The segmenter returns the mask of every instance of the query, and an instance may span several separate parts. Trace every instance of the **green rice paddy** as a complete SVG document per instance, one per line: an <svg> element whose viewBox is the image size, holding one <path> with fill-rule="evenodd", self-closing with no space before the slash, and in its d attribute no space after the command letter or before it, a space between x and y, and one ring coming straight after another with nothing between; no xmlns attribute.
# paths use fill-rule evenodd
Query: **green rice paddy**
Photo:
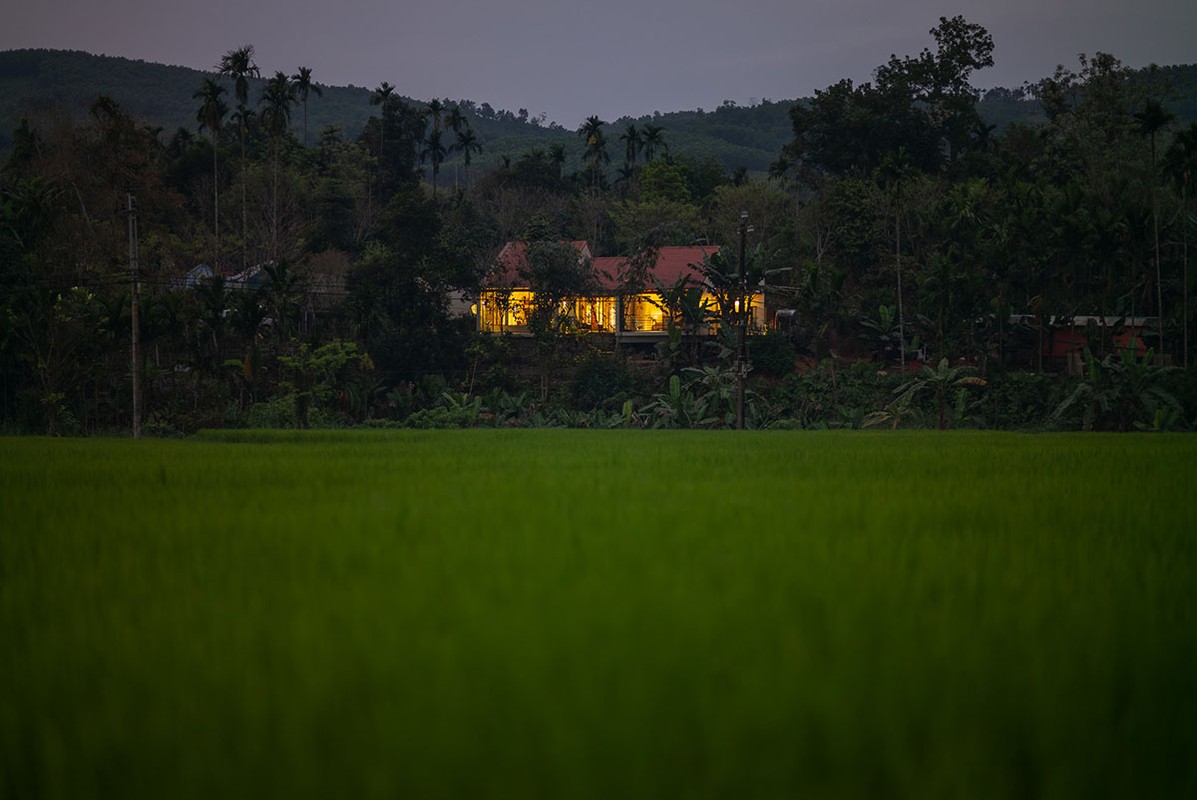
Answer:
<svg viewBox="0 0 1197 800"><path fill-rule="evenodd" d="M1197 437L898 432L478 431L211 434L183 441L0 439L0 798L465 797L1197 797Z"/></svg>

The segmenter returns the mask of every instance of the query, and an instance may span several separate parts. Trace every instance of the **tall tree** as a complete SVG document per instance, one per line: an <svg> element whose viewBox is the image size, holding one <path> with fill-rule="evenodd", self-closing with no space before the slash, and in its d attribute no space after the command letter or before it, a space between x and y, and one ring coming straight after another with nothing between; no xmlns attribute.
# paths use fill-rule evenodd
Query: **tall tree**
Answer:
<svg viewBox="0 0 1197 800"><path fill-rule="evenodd" d="M431 162L433 175L433 194L436 194L440 167L449 152L444 143L442 130L434 129L428 133L421 151L421 161L427 160Z"/></svg>
<svg viewBox="0 0 1197 800"><path fill-rule="evenodd" d="M385 182L386 126L392 108L397 99L394 95L395 87L384 80L371 94L369 102L371 106L380 106L380 119L377 153L376 182L379 192Z"/></svg>
<svg viewBox="0 0 1197 800"><path fill-rule="evenodd" d="M263 107L262 117L271 138L272 179L271 186L271 259L277 263L279 257L279 220L278 205L279 149L289 127L291 115L291 107L295 100L293 88L287 75L279 70L267 83L258 104Z"/></svg>
<svg viewBox="0 0 1197 800"><path fill-rule="evenodd" d="M381 117L380 118L381 124L379 142L379 151L380 157L385 148L386 120L388 107L392 101L395 87L388 82L384 81L372 93L370 97L370 105L375 105L380 106Z"/></svg>
<svg viewBox="0 0 1197 800"><path fill-rule="evenodd" d="M1157 134L1167 126L1175 117L1172 113L1166 110L1158 100L1150 99L1145 103L1143 110L1135 114L1140 134L1150 138L1150 181L1154 246L1154 264L1157 295L1158 337L1158 353L1162 356L1164 352L1164 310L1162 302L1162 275L1160 259L1157 161L1156 154Z"/></svg>
<svg viewBox="0 0 1197 800"><path fill-rule="evenodd" d="M603 166L607 164L610 160L606 147L606 143L603 127L606 123L596 116L589 116L578 130L578 135L586 142L583 156L583 160L589 162L592 180L592 188L597 192L601 182Z"/></svg>
<svg viewBox="0 0 1197 800"><path fill-rule="evenodd" d="M303 142L305 149L308 145L308 102L309 94L313 93L319 97L323 96L322 88L311 80L312 69L308 67L300 66L295 74L291 76L292 83L295 95L302 104L303 112L303 127L304 133Z"/></svg>
<svg viewBox="0 0 1197 800"><path fill-rule="evenodd" d="M218 269L220 258L219 201L218 135L228 110L227 105L220 96L226 93L226 88L213 78L206 78L200 89L193 94L193 99L202 102L196 117L200 129L208 131L213 153L213 191L214 237L213 267Z"/></svg>
<svg viewBox="0 0 1197 800"><path fill-rule="evenodd" d="M905 320L902 272L902 232L901 223L903 207L903 188L913 175L914 170L904 148L900 148L885 159L880 169L880 176L888 189L892 199L894 212L896 295L898 312L898 327L900 362L904 370L906 363Z"/></svg>
<svg viewBox="0 0 1197 800"><path fill-rule="evenodd" d="M550 146L549 151L549 160L556 170L557 177L561 177L561 171L566 160L566 150L565 145L558 143Z"/></svg>
<svg viewBox="0 0 1197 800"><path fill-rule="evenodd" d="M460 136L461 132L470 128L470 124L468 119L462 112L460 106L456 105L449 108L445 120L446 127L453 132L456 136Z"/></svg>
<svg viewBox="0 0 1197 800"><path fill-rule="evenodd" d="M480 152L481 148L466 116L462 112L459 105L454 105L449 108L445 117L446 129L453 133L454 141L448 148L449 153L462 151L464 159L465 167L467 171L472 158L471 152ZM457 186L457 174L455 170L454 177L454 185Z"/></svg>
<svg viewBox="0 0 1197 800"><path fill-rule="evenodd" d="M238 105L238 112L237 116L242 166L241 192L242 208L242 251L243 269L246 265L247 203L246 186L247 180L246 135L247 131L249 78L260 76L260 71L254 60L254 47L249 44L242 47L228 51L221 59L217 67L218 73L231 79L234 85L234 92Z"/></svg>
<svg viewBox="0 0 1197 800"><path fill-rule="evenodd" d="M292 85L288 76L280 71L276 71L275 75L268 81L259 100L259 106L264 107L261 116L267 131L271 136L280 137L286 135L290 122L292 106L296 100Z"/></svg>
<svg viewBox="0 0 1197 800"><path fill-rule="evenodd" d="M482 146L477 140L475 132L467 124L465 127L456 133L456 141L453 147L463 155L463 160L467 179L466 184L468 189L468 172L472 159L472 154L481 152Z"/></svg>
<svg viewBox="0 0 1197 800"><path fill-rule="evenodd" d="M630 168L635 165L636 161L642 147L641 133L635 124L629 124L623 133L619 137L625 146L625 161Z"/></svg>
<svg viewBox="0 0 1197 800"><path fill-rule="evenodd" d="M1194 180L1197 175L1197 123L1191 123L1188 127L1178 132L1164 155L1163 166L1165 174L1181 192L1181 207L1180 218L1182 234L1182 319L1183 341L1183 364L1187 368L1189 364L1189 316L1188 249L1190 228L1193 224L1193 214L1189 208Z"/></svg>
<svg viewBox="0 0 1197 800"><path fill-rule="evenodd" d="M445 103L437 98L434 98L427 103L426 108L427 117L432 126L434 132L440 133L444 122L444 116L446 109Z"/></svg>
<svg viewBox="0 0 1197 800"><path fill-rule="evenodd" d="M985 29L956 17L949 20L941 17L939 26L930 32L939 44L936 54L925 49L919 57L892 58L874 71L874 81L855 85L847 78L816 92L809 104L796 105L790 112L795 137L783 153L791 164L804 164L832 174L866 176L873 174L888 155L903 147L914 166L927 173L940 170L947 154L949 165L979 131L976 107L977 94L968 83L972 71L992 64L993 41Z"/></svg>
<svg viewBox="0 0 1197 800"><path fill-rule="evenodd" d="M983 26L967 22L961 15L950 18L940 17L938 26L929 31L937 43L936 53L926 49L917 57L899 60L893 57L887 66L877 68L876 77L878 87L883 89L890 80L907 85L917 101L925 105L931 121L948 151L950 163L972 142L971 137L984 130L976 106L979 93L971 86L970 79L974 71L993 66L993 39Z"/></svg>
<svg viewBox="0 0 1197 800"><path fill-rule="evenodd" d="M648 123L644 126L641 147L645 161L651 163L658 149L668 152L668 145L663 135L664 131L663 126L659 126Z"/></svg>

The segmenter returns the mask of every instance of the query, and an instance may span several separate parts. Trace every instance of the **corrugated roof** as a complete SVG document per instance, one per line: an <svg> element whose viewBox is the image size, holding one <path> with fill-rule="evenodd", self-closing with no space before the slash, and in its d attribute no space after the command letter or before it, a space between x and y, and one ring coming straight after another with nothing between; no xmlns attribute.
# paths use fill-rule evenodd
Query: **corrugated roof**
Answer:
<svg viewBox="0 0 1197 800"><path fill-rule="evenodd" d="M527 258L528 242L512 241L506 243L497 257L495 266L484 280L484 285L489 287L520 288L525 282L519 276L521 271L527 267ZM587 242L580 240L576 240L567 243L579 251L579 258L590 258L591 253Z"/></svg>
<svg viewBox="0 0 1197 800"><path fill-rule="evenodd" d="M694 281L702 282L703 278L702 273L697 267L705 257L718 251L719 247L687 246L666 246L658 249L656 262L649 271L644 289L652 290L654 286L654 278L667 286L675 283L684 275ZM619 284L619 279L629 267L627 257L595 258L594 266L602 287L613 292Z"/></svg>
<svg viewBox="0 0 1197 800"><path fill-rule="evenodd" d="M693 281L702 282L703 275L696 267L705 257L718 251L719 247L687 246L667 246L658 249L656 262L650 270L645 287L646 291L654 288L654 277L664 285L674 284L684 275ZM496 267L487 278L485 285L495 287L520 288L523 282L518 276L520 271L526 264L527 243L510 241L502 250L496 261ZM605 291L614 293L629 265L627 257L601 257L592 259L591 264L600 286ZM585 256L589 256L590 252L586 242L575 241L570 243Z"/></svg>

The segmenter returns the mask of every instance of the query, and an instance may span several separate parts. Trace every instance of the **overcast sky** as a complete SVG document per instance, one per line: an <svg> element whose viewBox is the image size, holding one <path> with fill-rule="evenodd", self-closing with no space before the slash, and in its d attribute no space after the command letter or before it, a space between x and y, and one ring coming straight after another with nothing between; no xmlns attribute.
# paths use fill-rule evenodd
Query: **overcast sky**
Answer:
<svg viewBox="0 0 1197 800"><path fill-rule="evenodd" d="M226 50L252 43L263 75L309 66L317 83L374 87L386 80L413 98L470 99L515 111L522 107L573 129L591 113L611 122L619 117L716 106L729 99L741 104L806 96L840 79L866 80L891 54L912 55L934 44L928 33L941 16L960 15L987 28L995 40L995 66L974 76L977 87L1015 86L1049 75L1057 64L1076 66L1078 53L1110 52L1132 67L1197 62L1197 0L787 0L424 0L189 0L0 0L0 50L34 47L79 50L210 70Z"/></svg>

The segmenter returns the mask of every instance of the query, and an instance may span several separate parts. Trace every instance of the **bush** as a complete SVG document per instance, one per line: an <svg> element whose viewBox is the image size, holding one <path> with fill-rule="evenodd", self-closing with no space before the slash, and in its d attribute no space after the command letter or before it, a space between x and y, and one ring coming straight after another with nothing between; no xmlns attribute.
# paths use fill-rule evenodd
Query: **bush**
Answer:
<svg viewBox="0 0 1197 800"><path fill-rule="evenodd" d="M293 428L297 427L294 403L290 396L277 396L268 400L256 403L250 408L246 418L246 426L250 428Z"/></svg>
<svg viewBox="0 0 1197 800"><path fill-rule="evenodd" d="M635 388L636 380L624 361L616 356L595 352L584 356L577 367L570 388L575 407L582 410L590 410L598 408L611 409L619 408L627 397Z"/></svg>
<svg viewBox="0 0 1197 800"><path fill-rule="evenodd" d="M989 381L981 412L987 427L996 429L1019 430L1037 430L1052 427L1051 414L1063 398L1066 384L1061 378L1049 374L1028 372L1007 372L995 371L987 376Z"/></svg>
<svg viewBox="0 0 1197 800"><path fill-rule="evenodd" d="M871 362L838 363L825 359L815 370L805 375L792 374L786 377L768 399L774 409L774 420L791 420L786 424L809 428L836 427L858 427L867 413L882 409L893 400L893 390L903 383L904 377L899 373L890 374Z"/></svg>
<svg viewBox="0 0 1197 800"><path fill-rule="evenodd" d="M791 374L794 370L795 350L790 340L780 331L770 330L763 336L756 336L749 338L748 343L750 361L754 372L769 377L780 377Z"/></svg>

